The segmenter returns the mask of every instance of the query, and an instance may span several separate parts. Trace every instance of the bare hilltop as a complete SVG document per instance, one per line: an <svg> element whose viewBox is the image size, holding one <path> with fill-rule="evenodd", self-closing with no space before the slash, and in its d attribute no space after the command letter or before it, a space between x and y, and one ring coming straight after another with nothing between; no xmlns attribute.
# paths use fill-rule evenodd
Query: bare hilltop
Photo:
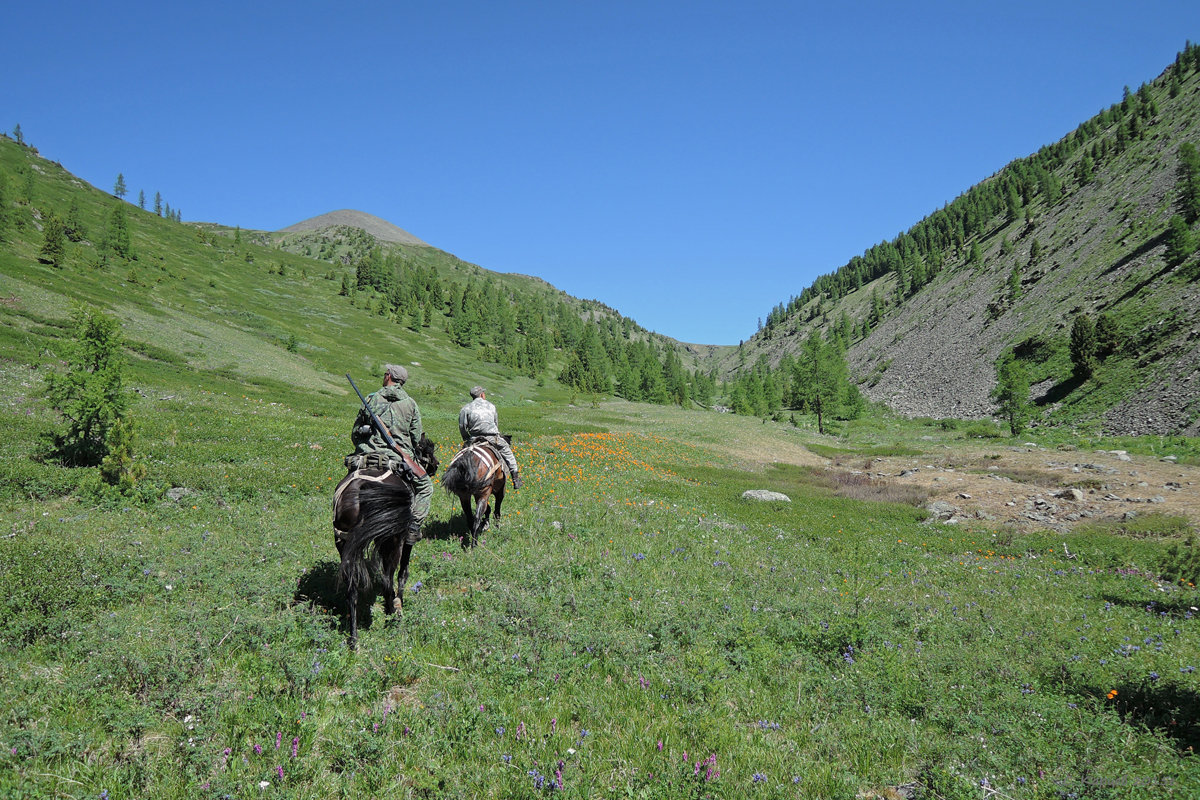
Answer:
<svg viewBox="0 0 1200 800"><path fill-rule="evenodd" d="M344 226L362 229L381 241L428 247L428 243L387 221L373 215L357 210L344 209L326 213L298 222L277 232L288 233L318 230L333 227Z"/></svg>

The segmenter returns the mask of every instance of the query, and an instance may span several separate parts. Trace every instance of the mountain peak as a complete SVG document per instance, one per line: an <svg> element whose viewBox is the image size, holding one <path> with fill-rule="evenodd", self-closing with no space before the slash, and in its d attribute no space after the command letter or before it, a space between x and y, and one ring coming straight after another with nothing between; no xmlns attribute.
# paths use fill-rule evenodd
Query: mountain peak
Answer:
<svg viewBox="0 0 1200 800"><path fill-rule="evenodd" d="M382 241L421 246L430 246L429 244L387 221L362 211L344 209L330 212L304 220L284 228L277 232L285 233L306 231L338 226L356 227L363 230Z"/></svg>

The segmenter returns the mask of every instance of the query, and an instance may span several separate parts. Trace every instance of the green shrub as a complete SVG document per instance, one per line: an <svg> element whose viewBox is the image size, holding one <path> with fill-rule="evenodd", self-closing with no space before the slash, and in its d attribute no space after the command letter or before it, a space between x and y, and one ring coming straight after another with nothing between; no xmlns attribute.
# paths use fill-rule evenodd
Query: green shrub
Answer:
<svg viewBox="0 0 1200 800"><path fill-rule="evenodd" d="M968 424L963 428L964 433L967 438L997 439L1002 437L1002 431L993 423L986 421L976 421Z"/></svg>
<svg viewBox="0 0 1200 800"><path fill-rule="evenodd" d="M1159 564L1163 577L1175 582L1185 583L1192 586L1200 582L1200 550L1195 533L1191 533L1184 542L1171 545L1167 550Z"/></svg>

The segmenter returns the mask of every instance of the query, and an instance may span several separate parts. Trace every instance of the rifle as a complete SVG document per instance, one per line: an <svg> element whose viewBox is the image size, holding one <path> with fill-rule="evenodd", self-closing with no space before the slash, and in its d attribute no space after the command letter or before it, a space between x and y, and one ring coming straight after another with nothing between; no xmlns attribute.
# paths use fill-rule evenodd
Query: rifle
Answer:
<svg viewBox="0 0 1200 800"><path fill-rule="evenodd" d="M344 375L358 396L369 418L374 429L383 439L391 449L401 456L408 472L415 478L426 477L426 472L423 467L399 447L387 429L375 414L349 374Z"/></svg>

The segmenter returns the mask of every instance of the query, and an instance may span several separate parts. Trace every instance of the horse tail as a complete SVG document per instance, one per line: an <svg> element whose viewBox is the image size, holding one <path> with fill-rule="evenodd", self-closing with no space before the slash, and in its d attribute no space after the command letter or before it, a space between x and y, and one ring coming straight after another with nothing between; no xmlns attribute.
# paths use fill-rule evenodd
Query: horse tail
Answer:
<svg viewBox="0 0 1200 800"><path fill-rule="evenodd" d="M339 582L347 586L352 593L371 585L371 575L365 555L371 548L371 561L377 560L376 552L370 547L378 540L391 535L404 536L409 521L413 490L403 481L393 482L364 481L359 490L358 500L360 511L358 523L343 539L342 557L338 575Z"/></svg>
<svg viewBox="0 0 1200 800"><path fill-rule="evenodd" d="M474 454L468 453L453 461L443 474L440 484L451 493L459 495L473 494L477 487L475 479L476 466Z"/></svg>

